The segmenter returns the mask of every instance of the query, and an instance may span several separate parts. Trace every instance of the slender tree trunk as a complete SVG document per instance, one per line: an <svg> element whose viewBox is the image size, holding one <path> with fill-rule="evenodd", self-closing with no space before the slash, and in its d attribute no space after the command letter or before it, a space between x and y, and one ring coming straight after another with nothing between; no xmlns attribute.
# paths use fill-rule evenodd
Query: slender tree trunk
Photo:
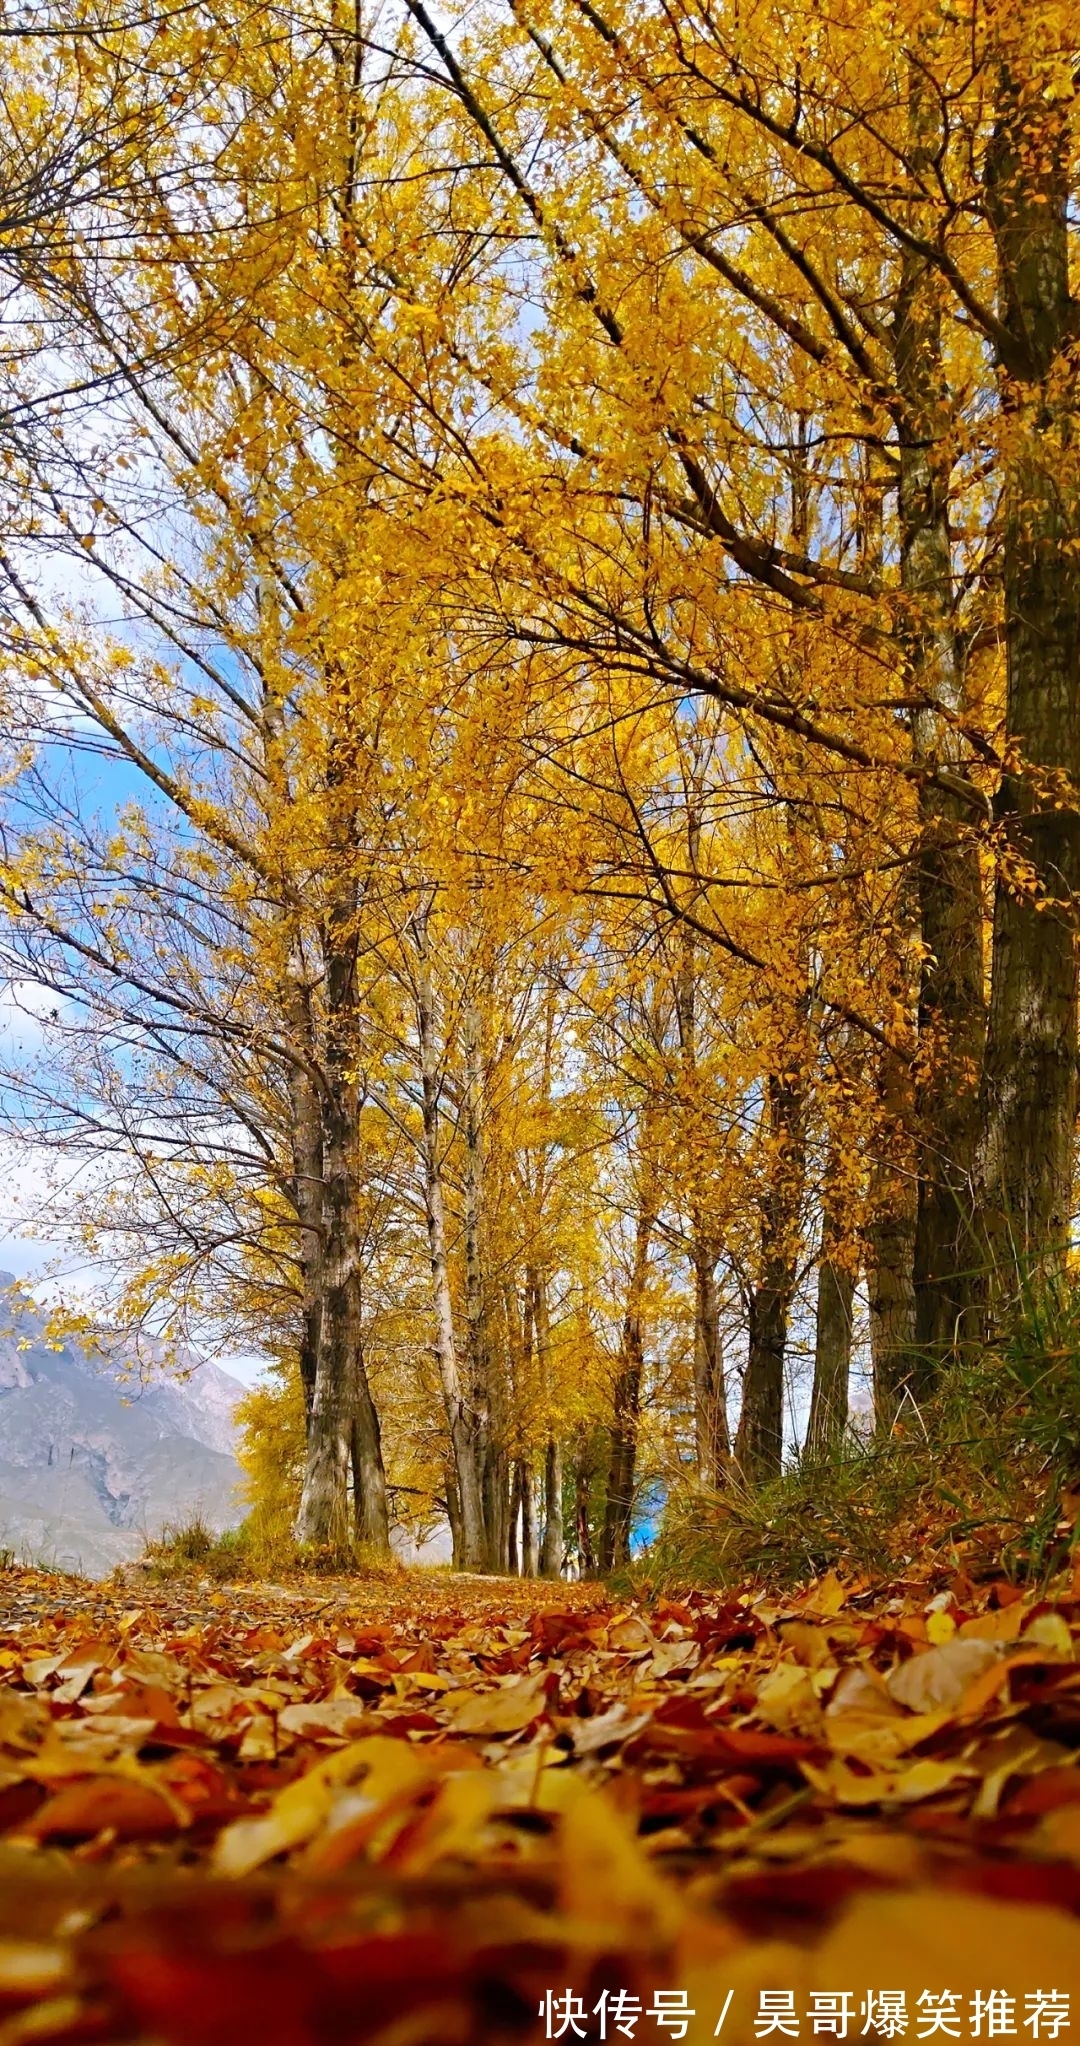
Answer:
<svg viewBox="0 0 1080 2046"><path fill-rule="evenodd" d="M544 1470L544 1525L539 1557L539 1574L545 1578L559 1578L564 1555L563 1498L563 1450L560 1438L553 1432L547 1440ZM546 1393L550 1382L550 1326L546 1276L535 1270L530 1275L533 1305L533 1319L540 1379Z"/></svg>
<svg viewBox="0 0 1080 2046"><path fill-rule="evenodd" d="M480 1023L475 1003L468 1004L463 1022L463 1053L464 1215L468 1378L480 1476L486 1567L496 1572L506 1569L509 1520L508 1490L510 1467L505 1445L506 1415L506 1385L495 1350L484 1272L485 1155L483 1129L483 1071Z"/></svg>
<svg viewBox="0 0 1080 2046"><path fill-rule="evenodd" d="M797 1276L798 1230L805 1169L804 1086L801 1071L793 1070L781 1075L770 1075L766 1084L766 1116L774 1155L761 1204L760 1271L749 1301L747 1360L742 1405L734 1452L736 1462L750 1482L761 1483L781 1474L783 1458L784 1368L788 1321Z"/></svg>
<svg viewBox="0 0 1080 2046"><path fill-rule="evenodd" d="M851 1270L834 1255L837 1231L827 1212L823 1229L822 1255L819 1263L813 1387L805 1453L811 1459L827 1456L841 1441L847 1424L855 1281Z"/></svg>
<svg viewBox="0 0 1080 2046"><path fill-rule="evenodd" d="M519 1463L521 1508L521 1574L528 1578L536 1578L539 1574L539 1550L536 1512L535 1475L531 1460L527 1456Z"/></svg>
<svg viewBox="0 0 1080 2046"><path fill-rule="evenodd" d="M695 1437L698 1474L702 1483L718 1489L726 1480L731 1451L727 1412L726 1384L720 1324L720 1301L715 1272L718 1253L716 1245L705 1237L700 1218L695 1218L692 1252L695 1281L694 1349Z"/></svg>
<svg viewBox="0 0 1080 2046"><path fill-rule="evenodd" d="M292 1198L298 1226L297 1251L301 1290L301 1313L298 1353L306 1431L310 1430L318 1372L324 1290L324 1175L322 1109L317 1033L312 1001L313 978L305 963L303 938L294 912L284 906L285 887L277 927L285 956L281 995L291 1054L287 1070L292 1162ZM271 577L263 575L258 586L262 669L262 725L266 771L267 824L287 813L293 799L288 773L279 661L280 625L278 593Z"/></svg>
<svg viewBox="0 0 1080 2046"><path fill-rule="evenodd" d="M535 1389L533 1381L534 1297L532 1276L527 1272L522 1310L516 1285L508 1275L503 1284L503 1313L507 1357L512 1361L508 1376L511 1410L514 1416L519 1440L525 1442L514 1463L514 1490L511 1501L511 1527L516 1528L516 1515L520 1513L520 1572L525 1578L538 1575L538 1543L535 1477L529 1435Z"/></svg>
<svg viewBox="0 0 1080 2046"><path fill-rule="evenodd" d="M316 1388L323 1308L324 1178L322 1111L318 1086L310 1062L314 1047L314 1028L307 991L300 981L300 965L290 977L287 992L290 1032L296 1051L288 1072L291 1124L293 1199L298 1225L298 1259L302 1289L299 1364L306 1424L309 1428Z"/></svg>
<svg viewBox="0 0 1080 2046"><path fill-rule="evenodd" d="M383 1554L389 1551L388 1507L378 1421L362 1356L361 1255L358 1176L360 1091L354 1070L354 904L339 904L326 936L327 1028L326 1076L323 1102L324 1220L323 1297L317 1374L309 1426L305 1476L295 1530L298 1542L344 1546L350 1533L348 1503L350 1468L356 1479L354 1518L359 1537Z"/></svg>
<svg viewBox="0 0 1080 2046"><path fill-rule="evenodd" d="M596 1464L593 1451L593 1438L583 1433L574 1471L576 1540L582 1575L586 1577L595 1576L597 1567L590 1513L592 1482L596 1472Z"/></svg>
<svg viewBox="0 0 1080 2046"><path fill-rule="evenodd" d="M522 1486L523 1466L516 1460L513 1466L509 1500L509 1513L506 1552L506 1567L509 1574L515 1576L525 1573L520 1568L518 1535L522 1509Z"/></svg>
<svg viewBox="0 0 1080 2046"><path fill-rule="evenodd" d="M1000 347L1007 461L1002 539L1007 665L1006 735L1014 766L1002 779L995 806L1013 872L999 867L994 908L992 989L983 1109L982 1193L985 1231L999 1302L1032 1266L1060 1266L1070 1237L1077 1090L1077 984L1074 911L1069 897L1080 881L1080 577L1073 442L1077 400L1074 351L1078 310L1069 288L1069 107L1061 97L1044 92L1044 64L1025 50L1016 18L1016 47L1001 65L996 124L986 163L986 198L997 254L999 312L1010 339Z"/></svg>
<svg viewBox="0 0 1080 2046"><path fill-rule="evenodd" d="M439 1147L439 1080L433 993L428 955L426 922L418 921L416 993L421 1072L425 1208L434 1295L436 1355L454 1462L458 1526L455 1560L460 1568L479 1571L486 1564L480 1475L474 1422L463 1392L454 1331L445 1206Z"/></svg>
<svg viewBox="0 0 1080 2046"><path fill-rule="evenodd" d="M380 1554L390 1553L388 1503L378 1413L371 1394L361 1347L359 1359L361 1376L356 1416L353 1424L351 1448L355 1526L358 1542Z"/></svg>
<svg viewBox="0 0 1080 2046"><path fill-rule="evenodd" d="M635 1489L640 1408L644 1368L644 1301L648 1272L648 1256L654 1218L650 1205L643 1200L638 1212L633 1259L615 1383L611 1451L599 1563L603 1573L628 1561Z"/></svg>
<svg viewBox="0 0 1080 2046"><path fill-rule="evenodd" d="M328 874L322 942L326 1020L321 1105L322 1206L321 1305L317 1333L317 1365L309 1419L305 1474L295 1528L297 1541L343 1547L350 1535L349 1470L355 1478L353 1521L362 1539L378 1552L389 1554L388 1506L378 1420L365 1370L362 1346L360 1200L359 1174L361 1089L358 1072L356 961L361 894L356 803L356 748L347 693L340 729L336 729L328 756L325 789L328 844ZM315 1137L310 1131L308 1171L315 1171Z"/></svg>
<svg viewBox="0 0 1080 2046"><path fill-rule="evenodd" d="M543 1578L554 1579L560 1577L564 1554L563 1502L563 1454L561 1441L554 1436L548 1438L545 1456L545 1521L539 1561L539 1573Z"/></svg>
<svg viewBox="0 0 1080 2046"><path fill-rule="evenodd" d="M985 1042L981 879L970 813L955 795L928 780L920 785L920 822L916 869L922 960L918 1005L919 1052L913 1105L918 1175L913 1277L919 1393L928 1391L938 1365L969 1328L976 1289L973 1225L979 1083ZM948 525L953 454L949 436L949 407L941 345L940 289L935 269L920 253L905 251L892 332L901 411L898 503L902 594L901 636L906 651L915 759L938 767L959 764L963 684L954 624L954 578ZM915 175L928 176L941 146L942 105L922 66L911 64L909 95L909 162ZM913 229L925 227L916 205Z"/></svg>
<svg viewBox="0 0 1080 2046"><path fill-rule="evenodd" d="M875 1425L879 1433L889 1433L909 1390L916 1396L911 1384L915 1354L915 1302L913 1282L913 1254L917 1215L915 1178L887 1165L876 1170L872 1187L867 1270Z"/></svg>
<svg viewBox="0 0 1080 2046"><path fill-rule="evenodd" d="M461 1519L457 1486L452 1467L447 1470L445 1484L447 1517L451 1535L453 1559L456 1565L462 1549L462 1540Z"/></svg>
<svg viewBox="0 0 1080 2046"><path fill-rule="evenodd" d="M723 1353L720 1333L719 1298L715 1275L719 1246L709 1234L698 1202L691 1202L691 1257L695 1281L695 1306L693 1363L695 1398L695 1442L698 1473L701 1482L717 1488L724 1482L731 1456ZM688 922L680 930L681 955L675 985L676 1008L683 1068L692 1098L697 1066L697 935ZM691 874L698 877L703 770L699 761L695 766L687 812L687 860Z"/></svg>

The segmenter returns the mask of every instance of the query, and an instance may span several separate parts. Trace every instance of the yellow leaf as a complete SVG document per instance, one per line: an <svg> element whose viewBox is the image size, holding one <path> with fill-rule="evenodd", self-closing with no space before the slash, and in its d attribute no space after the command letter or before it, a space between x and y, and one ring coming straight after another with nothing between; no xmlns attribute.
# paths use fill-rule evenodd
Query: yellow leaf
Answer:
<svg viewBox="0 0 1080 2046"><path fill-rule="evenodd" d="M817 1729L821 1719L821 1710L809 1670L797 1663L782 1663L764 1678L757 1691L757 1710L766 1723L781 1731Z"/></svg>
<svg viewBox="0 0 1080 2046"><path fill-rule="evenodd" d="M456 1730L466 1733L495 1735L520 1731L535 1719L544 1706L543 1681L540 1677L529 1677L511 1683L498 1690L481 1694L466 1690L447 1693L442 1702L451 1715Z"/></svg>
<svg viewBox="0 0 1080 2046"><path fill-rule="evenodd" d="M840 1758L822 1767L805 1762L801 1765L810 1782L845 1807L915 1803L936 1795L973 1773L960 1762L940 1762L925 1757L905 1768L872 1769L870 1774L858 1773Z"/></svg>
<svg viewBox="0 0 1080 2046"><path fill-rule="evenodd" d="M219 1836L212 1861L216 1872L228 1876L244 1876L269 1860L311 1839L325 1823L340 1788L364 1774L366 1791L375 1805L407 1781L418 1780L428 1773L416 1750L385 1735L357 1741L319 1764L281 1791L265 1815L236 1821Z"/></svg>
<svg viewBox="0 0 1080 2046"><path fill-rule="evenodd" d="M824 1575L802 1603L802 1611L824 1618L834 1617L846 1603L853 1587L843 1585L834 1570L830 1569Z"/></svg>

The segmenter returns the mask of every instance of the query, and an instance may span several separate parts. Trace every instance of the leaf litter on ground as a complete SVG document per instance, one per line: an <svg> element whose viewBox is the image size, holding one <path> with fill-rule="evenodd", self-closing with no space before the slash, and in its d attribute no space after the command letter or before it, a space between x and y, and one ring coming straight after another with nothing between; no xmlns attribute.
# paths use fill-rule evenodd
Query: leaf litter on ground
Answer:
<svg viewBox="0 0 1080 2046"><path fill-rule="evenodd" d="M791 1992L804 2011L850 1992L849 2017L814 2029L881 2037L854 2017L870 1992L942 1993L1014 1996L1018 2037L1027 1995L1046 1988L1069 1996L1080 2029L1080 1568L1043 1596L998 1583L909 1579L876 1589L829 1574L789 1597L762 1589L616 1602L603 1588L413 1573L295 1587L88 1584L15 1568L0 1580L0 2041L137 2041L146 2046L484 2045L558 2035L547 1993L577 2014L563 2037L703 2040L755 2041L761 1990ZM621 2035L606 2017L620 1989L641 2014Z"/></svg>

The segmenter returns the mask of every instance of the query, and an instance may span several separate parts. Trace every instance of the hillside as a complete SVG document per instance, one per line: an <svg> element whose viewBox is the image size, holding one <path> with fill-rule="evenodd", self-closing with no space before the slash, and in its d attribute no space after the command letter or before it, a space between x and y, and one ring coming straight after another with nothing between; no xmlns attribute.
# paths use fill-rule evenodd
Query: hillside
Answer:
<svg viewBox="0 0 1080 2046"><path fill-rule="evenodd" d="M214 1364L190 1357L190 1377L155 1375L162 1358L147 1355L142 1371L126 1372L121 1346L96 1354L74 1339L55 1349L46 1340L46 1316L15 1291L9 1274L0 1275L0 1550L97 1577L140 1552L146 1536L198 1509L216 1530L235 1524L241 1515L236 1490L241 1475L234 1453L234 1412L241 1388Z"/></svg>

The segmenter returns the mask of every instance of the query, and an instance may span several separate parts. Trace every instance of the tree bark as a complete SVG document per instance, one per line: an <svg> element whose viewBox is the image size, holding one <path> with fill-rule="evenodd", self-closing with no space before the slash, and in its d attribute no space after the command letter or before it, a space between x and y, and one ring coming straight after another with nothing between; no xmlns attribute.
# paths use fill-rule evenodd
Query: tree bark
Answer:
<svg viewBox="0 0 1080 2046"><path fill-rule="evenodd" d="M592 1481L595 1471L589 1436L584 1435L574 1468L575 1510L575 1534L582 1575L589 1578L596 1574L596 1556L593 1541L590 1510Z"/></svg>
<svg viewBox="0 0 1080 2046"><path fill-rule="evenodd" d="M313 975L306 966L302 934L293 911L286 907L287 890L283 884L277 929L284 956L281 996L291 1054L286 1074L290 1110L291 1194L298 1227L297 1259L302 1293L298 1356L306 1428L309 1432L317 1380L323 1306L324 1165L319 1050L312 994ZM271 577L263 573L259 586L260 650L262 658L262 725L267 791L266 825L287 813L293 798L286 763L285 730L278 661L280 625L278 593Z"/></svg>
<svg viewBox="0 0 1080 2046"><path fill-rule="evenodd" d="M288 1071L291 1129L293 1197L299 1232L298 1259L302 1292L299 1361L306 1424L309 1428L316 1388L323 1308L324 1184L322 1113L319 1088L310 1062L314 1055L314 1025L300 961L290 961L286 995L290 1032L296 1051Z"/></svg>
<svg viewBox="0 0 1080 2046"><path fill-rule="evenodd" d="M694 1347L695 1439L698 1474L702 1484L719 1489L726 1480L731 1453L727 1411L725 1371L720 1325L720 1300L716 1278L717 1246L704 1236L700 1218L695 1218L692 1254L695 1281Z"/></svg>
<svg viewBox="0 0 1080 2046"><path fill-rule="evenodd" d="M742 1405L734 1452L736 1463L750 1482L759 1484L779 1475L783 1464L784 1368L788 1321L797 1275L798 1229L805 1169L804 1088L802 1072L794 1069L782 1074L771 1074L766 1081L766 1118L774 1153L761 1203L759 1274L749 1299L747 1360Z"/></svg>
<svg viewBox="0 0 1080 2046"><path fill-rule="evenodd" d="M486 1297L483 1251L485 1164L483 1129L483 1072L480 1024L476 1006L470 1002L463 1021L463 1052L464 1218L466 1290L465 1307L469 1394L480 1479L485 1567L497 1573L507 1567L509 1528L509 1460L505 1446L506 1386L499 1378Z"/></svg>
<svg viewBox="0 0 1080 2046"><path fill-rule="evenodd" d="M986 204L996 247L999 313L1010 335L1001 363L1007 458L1002 536L1007 669L1006 730L1010 761L994 805L1009 857L999 866L994 904L992 989L983 1103L984 1138L981 1162L983 1221L996 1301L1001 1305L1033 1267L1061 1266L1070 1236L1077 1087L1077 978L1072 893L1080 878L1080 827L1075 794L1080 783L1080 575L1076 552L1076 494L1070 480L1076 399L1075 340L1078 310L1068 284L1069 116L1066 102L1045 90L1044 65L1028 62L1017 16L1015 48L1001 63L995 127L985 166Z"/></svg>
<svg viewBox="0 0 1080 2046"><path fill-rule="evenodd" d="M545 1455L545 1521L539 1561L539 1574L547 1580L560 1577L564 1556L563 1497L563 1457L562 1444L554 1435L548 1438Z"/></svg>
<svg viewBox="0 0 1080 2046"><path fill-rule="evenodd" d="M380 1555L390 1554L388 1505L378 1412L371 1394L361 1347L359 1354L360 1382L357 1411L353 1424L351 1447L355 1527L358 1543Z"/></svg>
<svg viewBox="0 0 1080 2046"><path fill-rule="evenodd" d="M883 1435L891 1431L912 1381L915 1356L915 1301L913 1281L913 1259L917 1212L917 1193L914 1178L886 1165L877 1169L871 1192L872 1213L868 1233L868 1286L875 1428Z"/></svg>
<svg viewBox="0 0 1080 2046"><path fill-rule="evenodd" d="M629 1560L644 1362L644 1299L648 1273L648 1256L654 1218L650 1205L642 1200L636 1224L634 1249L620 1349L614 1385L610 1459L599 1562L603 1574Z"/></svg>
<svg viewBox="0 0 1080 2046"><path fill-rule="evenodd" d="M510 1487L506 1563L507 1573L513 1576L524 1574L520 1567L518 1533L522 1507L522 1465L515 1460Z"/></svg>
<svg viewBox="0 0 1080 2046"><path fill-rule="evenodd" d="M922 1392L927 1390L939 1364L971 1326L977 1258L973 1229L979 1084L985 1043L981 879L969 813L956 795L928 780L920 784L916 875L922 956L918 1002L918 1054L913 1108L918 1174L917 1213L913 1252L915 1335ZM902 596L901 639L906 657L914 756L935 768L961 765L958 726L964 706L963 676L954 626L955 597L949 521L952 461L949 401L942 358L940 285L933 266L920 252L904 251L893 329L894 360L900 400L898 507ZM941 147L942 106L924 65L910 66L908 159L914 178L928 177ZM926 232L929 205L911 208L913 230Z"/></svg>
<svg viewBox="0 0 1080 2046"><path fill-rule="evenodd" d="M563 1450L560 1438L554 1432L549 1435L545 1452L544 1481L544 1526L539 1555L539 1574L545 1578L558 1578L561 1573L565 1544L563 1520ZM546 1277L542 1272L534 1271L530 1280L533 1302L533 1320L540 1380L546 1392L549 1385L550 1369L550 1325Z"/></svg>
<svg viewBox="0 0 1080 2046"><path fill-rule="evenodd" d="M836 1233L831 1217L826 1214L818 1276L814 1377L805 1453L811 1459L827 1457L841 1442L847 1425L855 1281L850 1268L834 1256Z"/></svg>
<svg viewBox="0 0 1080 2046"><path fill-rule="evenodd" d="M719 1246L708 1231L700 1200L691 1199L691 1259L695 1282L694 1354L695 1441L698 1475L703 1484L719 1488L726 1478L731 1453L723 1353L719 1320L719 1298L715 1275ZM698 1030L697 935L688 923L680 929L681 956L674 986L682 1065L692 1098L697 1069ZM687 808L687 861L692 876L698 877L703 773L701 761L695 761Z"/></svg>
<svg viewBox="0 0 1080 2046"><path fill-rule="evenodd" d="M513 1361L510 1383L511 1403L519 1432L519 1452L514 1465L516 1493L520 1515L519 1557L521 1576L536 1578L539 1566L539 1544L536 1509L536 1482L529 1431L535 1388L533 1376L534 1318L535 1308L533 1275L526 1271L524 1299L520 1306L517 1286L508 1274L504 1279L503 1299L507 1354ZM511 1502L512 1525L515 1508Z"/></svg>
<svg viewBox="0 0 1080 2046"><path fill-rule="evenodd" d="M333 902L325 939L327 1035L322 1111L324 1249L322 1307L317 1372L308 1433L307 1462L295 1530L297 1541L345 1547L351 1531L348 1504L350 1468L355 1476L354 1519L358 1537L381 1553L389 1553L388 1507L378 1420L365 1369L362 1348L359 1147L360 1088L355 1072L355 900L348 877Z"/></svg>
<svg viewBox="0 0 1080 2046"><path fill-rule="evenodd" d="M456 1564L462 1569L479 1570L486 1564L480 1475L474 1420L464 1396L455 1341L444 1194L439 1146L439 1077L433 990L427 946L426 917L414 920L417 949L416 996L421 1069L425 1210L433 1285L436 1355L454 1463L457 1515Z"/></svg>
<svg viewBox="0 0 1080 2046"><path fill-rule="evenodd" d="M531 1458L525 1457L519 1465L521 1481L521 1573L528 1578L536 1578L539 1574L539 1547L536 1510L535 1476Z"/></svg>

